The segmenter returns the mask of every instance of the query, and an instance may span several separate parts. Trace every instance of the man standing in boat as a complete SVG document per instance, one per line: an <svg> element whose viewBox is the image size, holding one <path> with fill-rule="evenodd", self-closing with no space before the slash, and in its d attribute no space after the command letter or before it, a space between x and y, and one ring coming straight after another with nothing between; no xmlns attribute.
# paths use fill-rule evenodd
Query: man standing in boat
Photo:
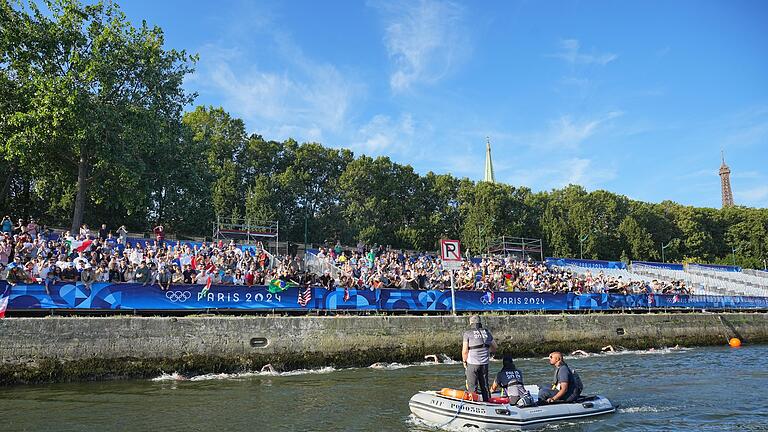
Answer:
<svg viewBox="0 0 768 432"><path fill-rule="evenodd" d="M468 391L477 391L482 397L483 402L490 400L489 371L489 363L491 354L495 353L497 349L497 345L491 333L483 327L479 316L473 314L469 321L471 329L464 332L463 336L462 357L466 375L466 382Z"/></svg>

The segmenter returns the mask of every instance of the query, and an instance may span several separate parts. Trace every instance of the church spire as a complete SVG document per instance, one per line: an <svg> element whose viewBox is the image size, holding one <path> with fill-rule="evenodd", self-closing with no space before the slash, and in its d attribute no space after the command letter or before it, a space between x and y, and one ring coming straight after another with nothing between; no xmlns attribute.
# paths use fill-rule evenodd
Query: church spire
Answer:
<svg viewBox="0 0 768 432"><path fill-rule="evenodd" d="M486 155L485 168L484 181L492 183L495 183L495 178L494 174L492 161L491 156L491 152L490 141L489 137L486 137Z"/></svg>

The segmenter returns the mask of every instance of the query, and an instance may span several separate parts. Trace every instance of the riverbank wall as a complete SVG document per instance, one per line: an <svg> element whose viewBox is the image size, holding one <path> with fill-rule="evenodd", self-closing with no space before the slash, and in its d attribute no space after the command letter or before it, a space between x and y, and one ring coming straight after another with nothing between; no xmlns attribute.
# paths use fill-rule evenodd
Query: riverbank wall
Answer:
<svg viewBox="0 0 768 432"><path fill-rule="evenodd" d="M436 316L234 317L74 317L16 318L0 320L0 385L95 380L146 378L173 372L189 375L257 370L269 363L279 371L304 368L368 366L376 362L405 362L423 361L426 354L445 354L454 359L460 359L461 333L468 328L467 317ZM768 343L768 313L700 313L666 314L643 314L525 315L483 316L485 327L491 330L499 345L499 352L522 356L540 355L555 350L570 352L574 350L597 351L607 345L638 349L667 346L726 345L728 338L737 337L748 343Z"/></svg>

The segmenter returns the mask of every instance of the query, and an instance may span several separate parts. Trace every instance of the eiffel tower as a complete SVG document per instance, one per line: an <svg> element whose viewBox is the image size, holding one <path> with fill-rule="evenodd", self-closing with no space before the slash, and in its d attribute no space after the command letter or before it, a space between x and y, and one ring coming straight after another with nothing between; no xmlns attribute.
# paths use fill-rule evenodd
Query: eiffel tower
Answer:
<svg viewBox="0 0 768 432"><path fill-rule="evenodd" d="M733 196L730 181L730 176L731 170L726 164L724 158L724 153L725 152L721 151L722 164L719 170L719 174L721 178L721 185L722 207L730 207L734 206Z"/></svg>

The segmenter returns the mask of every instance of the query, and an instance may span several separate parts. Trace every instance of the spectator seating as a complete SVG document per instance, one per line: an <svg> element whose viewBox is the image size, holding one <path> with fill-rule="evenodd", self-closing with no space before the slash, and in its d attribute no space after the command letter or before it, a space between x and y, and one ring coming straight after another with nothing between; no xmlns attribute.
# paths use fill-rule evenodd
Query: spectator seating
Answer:
<svg viewBox="0 0 768 432"><path fill-rule="evenodd" d="M756 296L768 296L768 278L762 278L739 271L726 271L694 264L684 265L682 270L670 269L663 265L655 266L650 263L632 263L632 272L667 280L683 280L694 287L694 292L707 295L733 295Z"/></svg>

